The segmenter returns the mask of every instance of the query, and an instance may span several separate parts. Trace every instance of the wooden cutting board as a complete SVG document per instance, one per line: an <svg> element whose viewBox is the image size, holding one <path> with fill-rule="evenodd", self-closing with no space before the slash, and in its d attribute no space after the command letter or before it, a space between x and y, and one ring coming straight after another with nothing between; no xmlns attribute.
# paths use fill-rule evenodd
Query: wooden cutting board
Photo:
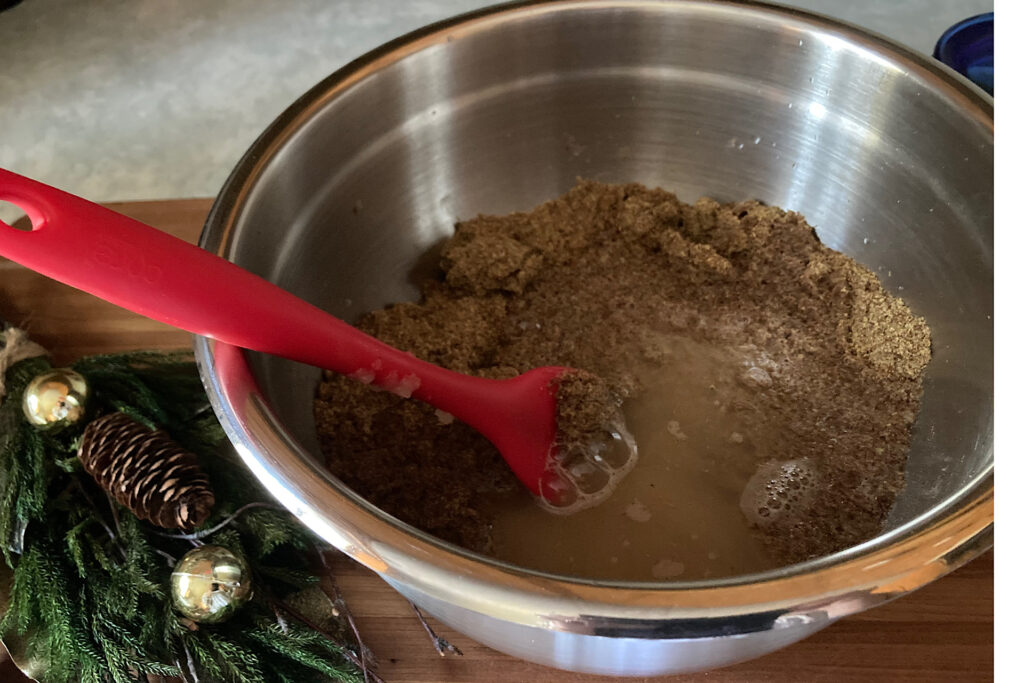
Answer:
<svg viewBox="0 0 1024 683"><path fill-rule="evenodd" d="M993 679L993 563L991 551L960 570L902 599L844 620L793 646L756 660L708 673L643 680L748 683L760 681L924 681L984 681ZM462 649L464 657L439 658L404 599L373 574L340 555L333 561L341 589L365 640L379 660L379 674L390 683L412 682L597 683L611 679L561 672L520 661L498 653L436 623L437 631ZM190 335L133 314L49 280L0 258L0 317L29 331L34 339L53 351L56 364L66 363L82 355L138 349L168 349L190 347ZM115 203L109 207L195 243L211 199Z"/></svg>

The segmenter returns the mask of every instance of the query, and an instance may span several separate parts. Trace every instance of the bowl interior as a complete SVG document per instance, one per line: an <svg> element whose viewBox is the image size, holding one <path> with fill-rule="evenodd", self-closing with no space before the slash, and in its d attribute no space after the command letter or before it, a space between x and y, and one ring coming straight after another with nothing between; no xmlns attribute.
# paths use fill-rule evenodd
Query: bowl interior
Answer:
<svg viewBox="0 0 1024 683"><path fill-rule="evenodd" d="M976 91L924 59L803 14L731 3L619 3L593 2L510 9L416 36L350 65L309 94L263 139L264 160L247 181L221 250L234 261L348 321L373 308L418 298L417 281L436 267L437 248L460 218L524 210L567 191L579 177L609 182L636 181L675 192L686 202L705 195L724 201L752 198L802 212L826 244L867 265L932 326L934 350L908 465L908 484L889 520L890 528L915 517L954 495L992 464L992 136L990 104ZM305 450L318 454L310 402L319 371L275 358L252 355L253 374L280 422Z"/></svg>

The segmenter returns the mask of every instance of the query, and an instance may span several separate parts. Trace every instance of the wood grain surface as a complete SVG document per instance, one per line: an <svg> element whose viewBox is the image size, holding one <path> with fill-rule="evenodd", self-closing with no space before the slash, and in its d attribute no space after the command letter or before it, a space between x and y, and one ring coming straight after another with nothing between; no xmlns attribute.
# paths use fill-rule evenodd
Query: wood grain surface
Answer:
<svg viewBox="0 0 1024 683"><path fill-rule="evenodd" d="M708 673L643 680L730 683L769 681L873 681L984 681L993 679L993 563L991 551L956 572L894 602L845 619L806 640L762 658ZM338 581L366 641L379 660L379 673L389 683L416 682L590 683L612 679L556 671L510 658L436 624L439 632L461 648L465 656L441 658L435 652L406 602L373 574L340 555L333 561ZM82 355L138 349L167 349L189 347L190 335L130 313L42 277L0 258L0 317L30 331L34 339L53 351L55 363L64 363ZM195 243L211 200L208 199L121 203L109 207ZM11 680L0 670L2 681Z"/></svg>

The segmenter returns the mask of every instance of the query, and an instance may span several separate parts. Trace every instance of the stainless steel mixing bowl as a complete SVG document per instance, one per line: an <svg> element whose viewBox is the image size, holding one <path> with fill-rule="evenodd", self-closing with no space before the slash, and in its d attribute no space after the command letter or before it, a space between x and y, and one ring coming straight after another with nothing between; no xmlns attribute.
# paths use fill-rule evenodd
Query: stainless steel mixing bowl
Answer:
<svg viewBox="0 0 1024 683"><path fill-rule="evenodd" d="M802 212L827 244L870 266L932 324L934 352L908 467L908 485L884 535L839 554L760 575L705 582L633 584L587 581L526 571L468 553L429 537L372 507L322 468L310 413L317 370L198 339L195 347L213 404L243 458L275 496L325 539L367 566L438 619L496 649L551 666L599 673L647 675L712 668L764 654L807 636L834 620L908 592L968 561L992 543L992 103L981 91L932 60L857 29L798 11L745 2L596 1L502 6L423 29L382 47L335 73L289 108L252 147L228 181L209 217L201 244L344 318L393 302L417 298L414 279L434 266L435 247L451 233L455 218L525 209L570 189L577 177L663 186L689 201L706 194L723 200L758 199Z"/></svg>

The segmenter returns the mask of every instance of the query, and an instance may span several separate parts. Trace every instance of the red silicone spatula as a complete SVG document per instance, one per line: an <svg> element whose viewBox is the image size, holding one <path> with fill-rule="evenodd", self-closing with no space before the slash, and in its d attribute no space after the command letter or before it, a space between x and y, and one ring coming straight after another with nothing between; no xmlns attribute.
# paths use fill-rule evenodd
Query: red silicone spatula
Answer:
<svg viewBox="0 0 1024 683"><path fill-rule="evenodd" d="M567 370L561 367L540 367L508 380L484 379L449 371L391 347L251 273L196 246L80 198L0 168L0 197L24 209L32 222L32 230L17 230L0 221L0 254L32 270L147 317L233 345L329 369L407 397L414 397L449 413L475 428L494 444L520 480L530 491L557 506L571 506L576 498L574 485L554 467L556 428L556 397L553 382Z"/></svg>

